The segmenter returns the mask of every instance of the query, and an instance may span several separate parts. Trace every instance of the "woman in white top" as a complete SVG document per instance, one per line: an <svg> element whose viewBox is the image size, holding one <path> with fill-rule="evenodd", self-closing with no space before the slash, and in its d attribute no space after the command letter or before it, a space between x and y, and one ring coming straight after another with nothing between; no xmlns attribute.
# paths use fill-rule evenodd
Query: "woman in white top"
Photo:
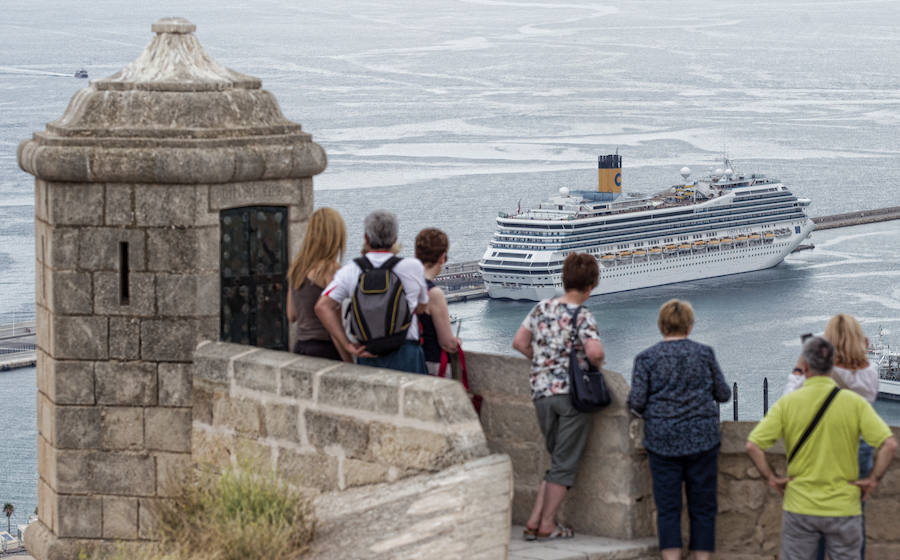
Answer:
<svg viewBox="0 0 900 560"><path fill-rule="evenodd" d="M831 376L841 388L853 391L872 403L876 400L879 381L877 366L869 361L867 355L868 340L865 336L859 323L855 318L847 314L838 314L830 319L823 335L835 347L835 364ZM859 473L860 478L867 476L873 467L873 448L864 441L860 440L858 455ZM804 377L798 374L798 368L795 368L785 388L786 394L802 386ZM865 524L863 519L863 534L861 558L865 558ZM820 542L817 560L824 560L824 543Z"/></svg>

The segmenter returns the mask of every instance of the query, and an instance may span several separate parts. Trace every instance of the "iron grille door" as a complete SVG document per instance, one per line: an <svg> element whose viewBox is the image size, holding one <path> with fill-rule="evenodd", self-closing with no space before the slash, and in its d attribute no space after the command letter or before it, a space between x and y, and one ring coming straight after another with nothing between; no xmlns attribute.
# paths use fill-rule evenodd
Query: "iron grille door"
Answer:
<svg viewBox="0 0 900 560"><path fill-rule="evenodd" d="M220 215L221 287L220 325L220 340L279 350L288 350L288 327L286 318L287 224L288 208L277 206L258 206L221 210Z"/></svg>

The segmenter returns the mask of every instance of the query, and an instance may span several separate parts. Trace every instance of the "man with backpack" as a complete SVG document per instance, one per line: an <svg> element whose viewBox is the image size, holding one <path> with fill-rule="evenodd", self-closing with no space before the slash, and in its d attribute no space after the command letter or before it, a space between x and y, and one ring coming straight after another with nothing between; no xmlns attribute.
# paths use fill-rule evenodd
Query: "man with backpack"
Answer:
<svg viewBox="0 0 900 560"><path fill-rule="evenodd" d="M890 429L865 399L852 391L840 390L830 375L834 364L834 347L823 337L811 337L804 345L799 365L806 379L802 387L780 399L748 436L746 449L766 483L784 496L782 524L781 559L814 559L820 535L824 537L828 555L833 560L859 559L862 535L861 500L865 500L877 486L888 467L897 448L897 441ZM787 473L781 478L772 471L763 451L780 438L784 439L787 458ZM878 450L874 466L869 476L859 479L857 455L860 437Z"/></svg>
<svg viewBox="0 0 900 560"><path fill-rule="evenodd" d="M368 249L364 255L343 266L325 288L315 306L316 314L335 341L356 357L359 364L392 369L414 373L427 373L424 353L419 342L419 328L415 314L419 307L423 308L429 302L423 266L417 259L396 257L391 250L398 238L398 223L395 215L385 210L375 210L365 218L365 245ZM341 304L350 299L344 321L341 316ZM350 333L357 341L351 341L344 329L343 321L347 322Z"/></svg>

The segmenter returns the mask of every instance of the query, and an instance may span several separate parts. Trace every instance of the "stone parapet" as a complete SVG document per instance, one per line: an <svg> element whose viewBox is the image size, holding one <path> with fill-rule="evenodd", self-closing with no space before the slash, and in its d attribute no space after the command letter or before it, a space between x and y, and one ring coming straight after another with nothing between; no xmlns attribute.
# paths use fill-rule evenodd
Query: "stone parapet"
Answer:
<svg viewBox="0 0 900 560"><path fill-rule="evenodd" d="M613 397L612 405L595 415L591 433L575 484L563 504L559 517L580 533L624 539L639 538L654 535L652 492L647 455L640 445L641 423L630 415L626 403L629 387L620 373L605 371L607 384ZM508 454L512 460L514 479L513 522L524 525L530 513L539 486L549 465L549 459L537 421L530 395L529 375L530 363L522 358L470 352L466 354L471 390L483 397L481 419L491 452Z"/></svg>
<svg viewBox="0 0 900 560"><path fill-rule="evenodd" d="M717 519L717 553L723 557L745 560L775 560L780 549L782 498L774 489L769 488L745 452L745 442L755 422L722 422L722 444L719 462L719 478L718 493L719 513ZM900 557L900 533L897 529L897 520L900 514L900 450L880 484L865 506L867 536L866 555L867 560L894 560ZM769 461L775 471L781 474L785 472L784 444L780 443L767 451ZM894 435L900 439L900 428L893 427Z"/></svg>
<svg viewBox="0 0 900 560"><path fill-rule="evenodd" d="M454 381L360 366L232 344L207 342L200 345L193 356L193 458L195 462L221 464L250 458L271 467L292 484L322 492L393 481L421 473L436 472L488 454L488 446L477 417L462 387Z"/></svg>

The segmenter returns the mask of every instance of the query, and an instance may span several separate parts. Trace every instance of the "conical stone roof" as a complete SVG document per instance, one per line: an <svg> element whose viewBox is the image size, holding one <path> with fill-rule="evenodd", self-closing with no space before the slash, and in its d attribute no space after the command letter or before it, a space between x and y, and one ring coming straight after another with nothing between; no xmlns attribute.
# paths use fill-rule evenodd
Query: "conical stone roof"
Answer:
<svg viewBox="0 0 900 560"><path fill-rule="evenodd" d="M151 26L156 36L137 59L110 77L91 81L89 87L76 92L62 116L19 146L18 161L23 170L48 181L150 183L214 183L307 177L320 173L326 166L325 153L298 124L285 119L274 96L261 88L261 80L229 69L211 59L193 33L196 25L182 18L164 18Z"/></svg>

